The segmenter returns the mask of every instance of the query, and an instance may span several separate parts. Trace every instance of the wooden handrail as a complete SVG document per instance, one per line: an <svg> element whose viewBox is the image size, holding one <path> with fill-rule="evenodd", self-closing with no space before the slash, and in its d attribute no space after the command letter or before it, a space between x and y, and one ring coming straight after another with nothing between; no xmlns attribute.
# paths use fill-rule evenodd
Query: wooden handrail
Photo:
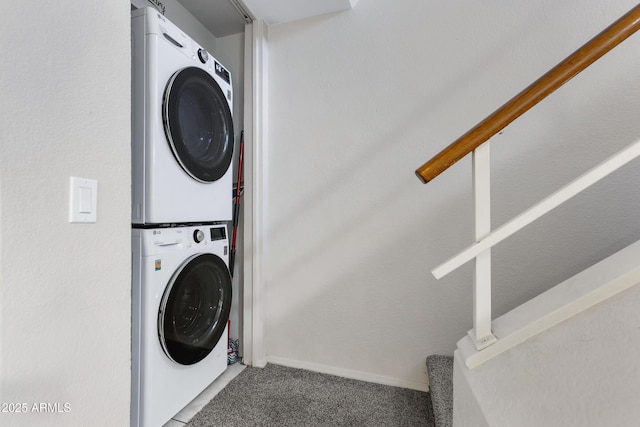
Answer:
<svg viewBox="0 0 640 427"><path fill-rule="evenodd" d="M640 3L631 10L541 77L431 159L416 170L416 174L423 183L429 182L462 158L471 152L539 102L627 38L640 28Z"/></svg>

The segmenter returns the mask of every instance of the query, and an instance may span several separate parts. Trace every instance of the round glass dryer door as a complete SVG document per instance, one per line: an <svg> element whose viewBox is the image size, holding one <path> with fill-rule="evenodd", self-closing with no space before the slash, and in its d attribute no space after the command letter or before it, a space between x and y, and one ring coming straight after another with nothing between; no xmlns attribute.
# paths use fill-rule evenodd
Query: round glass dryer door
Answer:
<svg viewBox="0 0 640 427"><path fill-rule="evenodd" d="M231 112L223 91L212 76L203 69L195 67L187 67L174 73L166 87L163 99L163 121L166 136L175 157L186 173L196 180L204 183L216 181L225 174L231 163L233 151L233 125Z"/></svg>
<svg viewBox="0 0 640 427"><path fill-rule="evenodd" d="M222 259L212 254L199 254L187 259L174 274L163 295L158 317L158 331L162 347L169 358L177 363L184 365L192 365L202 360L213 350L225 330L231 306L231 279L229 271Z"/></svg>

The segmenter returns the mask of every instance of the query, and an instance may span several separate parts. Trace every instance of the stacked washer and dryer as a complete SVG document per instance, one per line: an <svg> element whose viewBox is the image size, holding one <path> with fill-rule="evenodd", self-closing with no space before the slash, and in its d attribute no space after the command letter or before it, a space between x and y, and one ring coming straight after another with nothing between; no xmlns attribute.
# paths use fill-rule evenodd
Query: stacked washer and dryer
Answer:
<svg viewBox="0 0 640 427"><path fill-rule="evenodd" d="M228 320L231 303L231 280L228 263L229 247L227 228L224 222L232 219L232 178L231 163L234 139L232 116L232 87L230 73L204 49L153 8L132 10L132 373L131 426L157 427L163 425L215 380L227 367Z"/></svg>

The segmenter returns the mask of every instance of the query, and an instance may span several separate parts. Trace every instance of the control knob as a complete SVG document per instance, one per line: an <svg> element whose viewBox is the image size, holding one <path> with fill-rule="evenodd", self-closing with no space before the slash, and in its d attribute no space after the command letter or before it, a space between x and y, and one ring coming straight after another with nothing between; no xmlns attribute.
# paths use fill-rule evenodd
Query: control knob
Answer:
<svg viewBox="0 0 640 427"><path fill-rule="evenodd" d="M204 64L208 61L208 52L201 48L199 48L197 52L199 60Z"/></svg>
<svg viewBox="0 0 640 427"><path fill-rule="evenodd" d="M205 236L203 231L198 229L196 230L195 230L193 234L193 238L196 243L199 243L203 241Z"/></svg>

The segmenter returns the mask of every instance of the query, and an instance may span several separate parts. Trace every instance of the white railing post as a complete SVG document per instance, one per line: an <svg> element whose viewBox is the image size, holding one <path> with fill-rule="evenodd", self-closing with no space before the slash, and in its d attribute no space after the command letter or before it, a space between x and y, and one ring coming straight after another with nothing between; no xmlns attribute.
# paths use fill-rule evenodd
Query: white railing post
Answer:
<svg viewBox="0 0 640 427"><path fill-rule="evenodd" d="M491 325L492 321L491 300L491 247L476 256L475 261L473 301L474 306L473 323L473 329L469 333L478 351L496 342L496 337L492 334ZM491 207L490 184L490 142L486 142L473 151L473 175L475 206L475 241L478 242L491 233Z"/></svg>

